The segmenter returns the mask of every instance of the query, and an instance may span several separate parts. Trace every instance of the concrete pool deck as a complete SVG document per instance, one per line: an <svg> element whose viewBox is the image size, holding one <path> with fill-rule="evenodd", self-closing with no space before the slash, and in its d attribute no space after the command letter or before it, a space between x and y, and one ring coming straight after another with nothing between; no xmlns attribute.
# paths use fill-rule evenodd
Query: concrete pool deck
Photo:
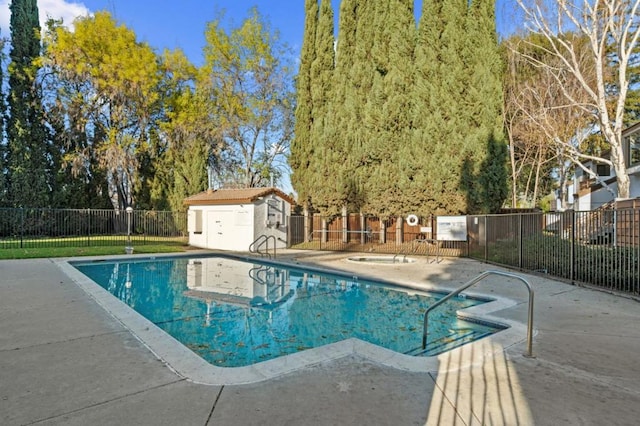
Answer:
<svg viewBox="0 0 640 426"><path fill-rule="evenodd" d="M492 336L435 358L424 372L391 367L355 352L254 383L235 385L202 385L178 375L106 311L61 268L55 258L34 260L0 261L0 425L58 424L221 425L344 425L443 425L498 424L511 425L635 425L640 417L640 369L637 362L640 350L640 304L635 300L562 283L543 277L520 274L531 283L535 293L533 358L524 357L525 335L515 342ZM399 283L453 289L485 270L501 269L466 259L448 259L432 264L425 258L417 258L417 262L398 265L357 264L345 261L349 254L283 251L279 259L346 271L361 276L374 276ZM520 283L502 277L478 284L467 293L489 295L514 302L490 313L495 318L523 325L526 321L527 292Z"/></svg>

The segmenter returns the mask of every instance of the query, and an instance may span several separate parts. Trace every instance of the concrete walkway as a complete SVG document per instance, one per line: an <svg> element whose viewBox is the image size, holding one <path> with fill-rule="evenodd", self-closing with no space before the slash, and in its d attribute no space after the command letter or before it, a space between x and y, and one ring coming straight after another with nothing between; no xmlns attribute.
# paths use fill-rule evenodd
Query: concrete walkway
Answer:
<svg viewBox="0 0 640 426"><path fill-rule="evenodd" d="M201 385L177 374L82 290L52 259L0 261L0 425L60 424L69 425L366 425L534 425L636 425L640 416L640 305L637 301L538 277L524 275L535 289L535 319L534 358L524 358L525 338L507 346L500 337L489 337L438 357L432 371L420 372L397 369L354 353L310 366L275 378L245 385ZM485 270L497 268L465 259L446 259L437 265L421 257L416 263L399 265L362 265L345 261L347 255L288 251L278 258L411 284L437 288L454 288ZM515 281L502 277L479 284L471 293L483 294L514 302L490 314L493 318L525 324L527 291Z"/></svg>

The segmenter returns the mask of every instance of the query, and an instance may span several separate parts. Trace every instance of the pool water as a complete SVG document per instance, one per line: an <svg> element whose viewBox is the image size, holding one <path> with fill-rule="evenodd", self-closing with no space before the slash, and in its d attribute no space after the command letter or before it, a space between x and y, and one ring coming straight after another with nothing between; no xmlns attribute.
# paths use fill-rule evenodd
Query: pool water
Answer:
<svg viewBox="0 0 640 426"><path fill-rule="evenodd" d="M503 327L465 321L456 317L455 310L485 302L474 298L455 298L434 311L429 320L429 348L422 350L422 323L425 310L444 295L413 290L351 277L321 273L287 266L223 257L178 257L130 261L78 262L73 266L213 365L227 367L245 366L353 337L402 353L414 355L433 355L496 332Z"/></svg>

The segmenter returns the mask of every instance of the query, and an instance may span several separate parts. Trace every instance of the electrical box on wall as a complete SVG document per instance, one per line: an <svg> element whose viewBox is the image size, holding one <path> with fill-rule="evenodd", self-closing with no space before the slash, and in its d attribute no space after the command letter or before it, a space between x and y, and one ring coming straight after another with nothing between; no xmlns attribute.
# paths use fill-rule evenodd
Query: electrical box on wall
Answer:
<svg viewBox="0 0 640 426"><path fill-rule="evenodd" d="M267 199L267 211L266 226L280 228L278 227L284 226L284 201L280 200L277 198Z"/></svg>

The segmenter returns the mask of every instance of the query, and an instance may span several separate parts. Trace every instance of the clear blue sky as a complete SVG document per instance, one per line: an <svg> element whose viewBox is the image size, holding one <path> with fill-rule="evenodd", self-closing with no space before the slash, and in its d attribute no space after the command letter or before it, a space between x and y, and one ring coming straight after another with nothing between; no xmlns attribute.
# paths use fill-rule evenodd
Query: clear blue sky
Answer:
<svg viewBox="0 0 640 426"><path fill-rule="evenodd" d="M301 48L304 26L304 0L37 0L43 22L48 15L57 18L62 17L68 23L72 21L74 16L104 10L109 11L116 19L135 31L139 39L147 42L158 51L165 49L182 48L194 64L201 64L205 28L207 23L215 19L221 11L225 11L225 24L237 26L246 18L251 7L256 6L262 15L266 17L274 29L279 31L282 39L297 53ZM496 12L498 29L500 33L510 32L517 20L513 20L514 0L497 0ZM8 36L8 4L10 0L0 0L0 24L3 36ZM337 17L341 0L332 0L334 11ZM418 14L423 0L415 0L415 7Z"/></svg>

